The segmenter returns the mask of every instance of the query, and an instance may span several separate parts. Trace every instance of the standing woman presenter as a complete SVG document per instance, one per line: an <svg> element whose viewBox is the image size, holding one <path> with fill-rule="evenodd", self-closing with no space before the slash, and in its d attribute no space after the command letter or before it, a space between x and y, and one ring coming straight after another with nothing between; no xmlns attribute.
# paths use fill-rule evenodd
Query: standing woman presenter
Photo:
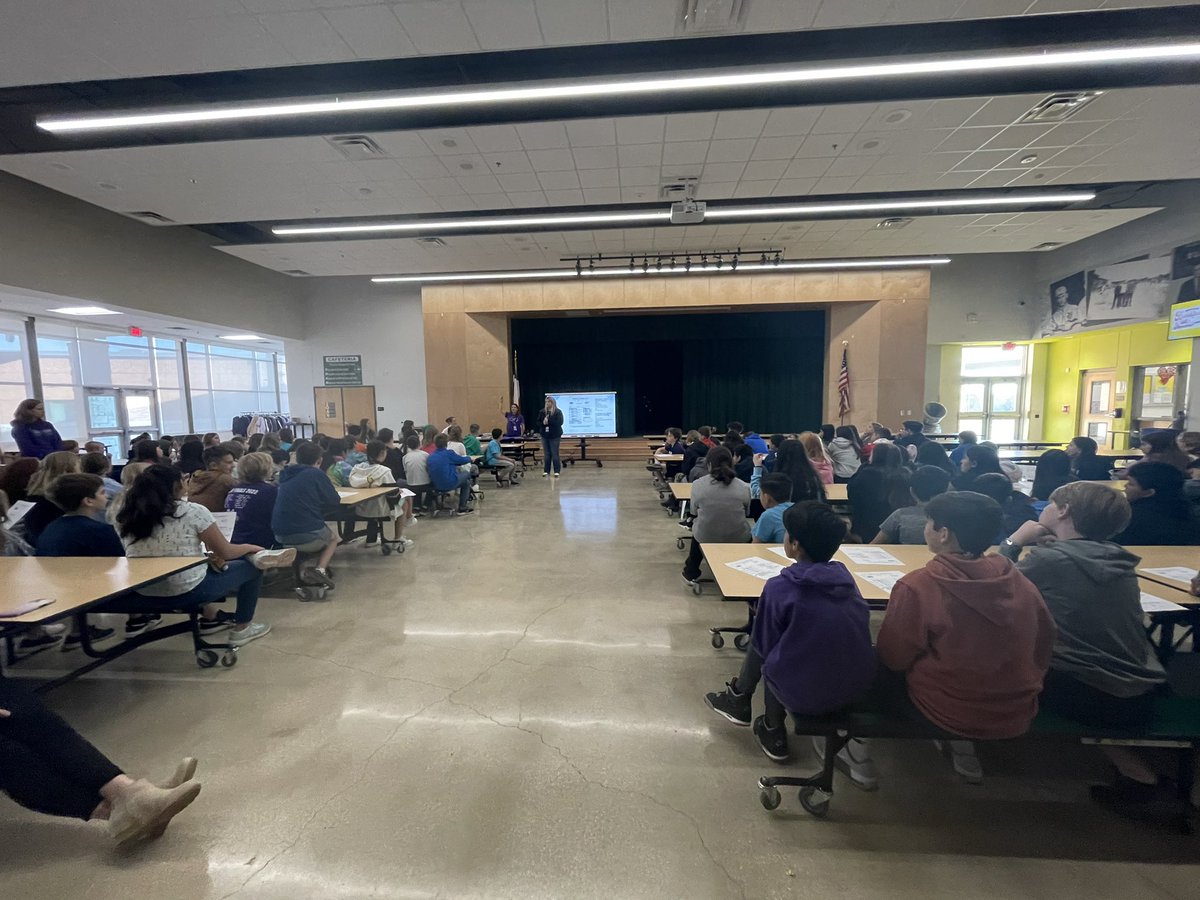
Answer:
<svg viewBox="0 0 1200 900"><path fill-rule="evenodd" d="M548 477L553 467L553 477L559 477L561 470L561 462L559 454L560 443L563 432L563 415L552 397L547 395L544 408L538 416L538 428L542 443L544 459L544 466L543 477Z"/></svg>
<svg viewBox="0 0 1200 900"><path fill-rule="evenodd" d="M11 423L13 440L17 443L21 455L40 459L62 448L62 439L54 426L45 420L45 409L42 401L37 399L26 399L19 404L14 413L14 417Z"/></svg>

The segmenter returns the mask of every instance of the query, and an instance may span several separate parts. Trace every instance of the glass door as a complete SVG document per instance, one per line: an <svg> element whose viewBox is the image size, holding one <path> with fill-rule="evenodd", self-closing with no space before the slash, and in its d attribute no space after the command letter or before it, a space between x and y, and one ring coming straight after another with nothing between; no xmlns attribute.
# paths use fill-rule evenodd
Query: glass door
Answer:
<svg viewBox="0 0 1200 900"><path fill-rule="evenodd" d="M156 438L160 436L153 391L137 389L113 388L86 388L89 440L103 443L114 461L124 459L133 438L145 432Z"/></svg>
<svg viewBox="0 0 1200 900"><path fill-rule="evenodd" d="M1020 436L1022 379L996 377L967 380L960 383L959 430L973 431L983 440L1006 442L1018 440Z"/></svg>
<svg viewBox="0 0 1200 900"><path fill-rule="evenodd" d="M1080 422L1080 433L1094 439L1100 447L1111 447L1110 440L1112 435L1113 415L1115 407L1115 370L1091 370L1083 373Z"/></svg>
<svg viewBox="0 0 1200 900"><path fill-rule="evenodd" d="M1187 365L1165 364L1135 368L1132 394L1134 405L1133 428L1139 433L1149 429L1170 428L1184 406L1184 394L1187 381Z"/></svg>

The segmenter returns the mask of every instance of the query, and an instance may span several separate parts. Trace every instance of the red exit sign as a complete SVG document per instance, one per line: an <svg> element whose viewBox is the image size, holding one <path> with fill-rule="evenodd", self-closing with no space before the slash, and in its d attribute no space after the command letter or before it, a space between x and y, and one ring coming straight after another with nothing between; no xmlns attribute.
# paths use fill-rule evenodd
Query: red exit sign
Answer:
<svg viewBox="0 0 1200 900"><path fill-rule="evenodd" d="M143 332L141 327L137 326L129 326L128 332L130 336L137 337L143 336Z"/></svg>

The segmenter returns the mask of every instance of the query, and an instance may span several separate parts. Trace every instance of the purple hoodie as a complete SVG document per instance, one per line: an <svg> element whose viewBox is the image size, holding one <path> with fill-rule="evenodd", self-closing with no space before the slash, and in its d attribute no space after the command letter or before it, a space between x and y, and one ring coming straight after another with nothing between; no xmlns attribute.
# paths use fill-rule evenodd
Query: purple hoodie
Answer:
<svg viewBox="0 0 1200 900"><path fill-rule="evenodd" d="M758 603L752 638L753 647L764 660L762 672L771 690L789 711L803 715L821 715L841 708L867 690L875 678L876 658L869 632L869 609L847 568L839 562L796 562L768 581Z"/></svg>

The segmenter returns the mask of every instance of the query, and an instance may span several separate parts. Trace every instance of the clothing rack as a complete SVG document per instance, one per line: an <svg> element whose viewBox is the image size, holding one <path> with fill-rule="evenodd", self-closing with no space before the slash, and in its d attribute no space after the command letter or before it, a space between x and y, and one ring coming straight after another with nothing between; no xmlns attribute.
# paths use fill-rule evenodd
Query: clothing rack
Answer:
<svg viewBox="0 0 1200 900"><path fill-rule="evenodd" d="M232 434L246 436L258 433L267 434L292 425L291 417L276 411L265 412L261 411L247 411L233 417L232 422Z"/></svg>

